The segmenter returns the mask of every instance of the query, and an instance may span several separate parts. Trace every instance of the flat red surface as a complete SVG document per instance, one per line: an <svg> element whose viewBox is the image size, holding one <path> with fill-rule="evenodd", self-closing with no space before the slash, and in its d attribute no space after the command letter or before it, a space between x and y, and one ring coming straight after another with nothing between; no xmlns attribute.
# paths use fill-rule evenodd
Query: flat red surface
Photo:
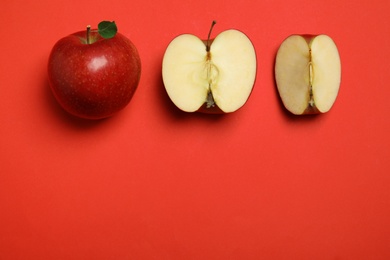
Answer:
<svg viewBox="0 0 390 260"><path fill-rule="evenodd" d="M241 1L219 0L178 1L174 0L156 1L141 0L129 1L16 1L2 3L1 25L0 102L0 259L390 259L390 102L389 72L390 38L389 1ZM46 67L50 50L57 40L90 24L96 26L100 20L115 20L121 33L129 37L138 47L143 67L140 85L131 102L122 112L107 120L92 122L76 119L66 114L55 101L48 86ZM240 29L250 37L256 49L258 62L257 80L252 95L244 107L235 113L222 116L183 113L172 104L165 92L161 77L162 58L167 45L177 34L190 33L206 38L212 19L218 20L213 35L230 28ZM295 33L329 34L339 47L342 65L342 85L335 104L329 113L317 116L295 117L288 114L282 106L274 83L273 68L276 51L285 37Z"/></svg>

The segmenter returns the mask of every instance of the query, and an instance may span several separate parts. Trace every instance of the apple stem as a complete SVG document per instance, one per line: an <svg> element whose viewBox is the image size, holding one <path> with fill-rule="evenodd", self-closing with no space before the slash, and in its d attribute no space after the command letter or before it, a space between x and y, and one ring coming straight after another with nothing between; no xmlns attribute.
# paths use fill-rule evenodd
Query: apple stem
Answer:
<svg viewBox="0 0 390 260"><path fill-rule="evenodd" d="M210 50L210 42L209 44L211 33L213 28L216 23L216 22L217 21L213 20L209 31L207 40L206 51L209 52Z"/></svg>
<svg viewBox="0 0 390 260"><path fill-rule="evenodd" d="M90 44L90 34L91 26L89 25L87 25L86 36L86 40L87 44Z"/></svg>

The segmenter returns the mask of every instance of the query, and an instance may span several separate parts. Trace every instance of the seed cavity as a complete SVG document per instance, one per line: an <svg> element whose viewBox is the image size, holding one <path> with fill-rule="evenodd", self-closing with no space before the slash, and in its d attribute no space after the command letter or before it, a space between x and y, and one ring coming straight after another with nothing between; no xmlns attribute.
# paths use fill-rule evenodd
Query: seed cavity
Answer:
<svg viewBox="0 0 390 260"><path fill-rule="evenodd" d="M309 95L309 103L308 101L309 106L313 107L315 106L313 94L313 87L314 73L312 61L312 57L311 48L309 51L309 88L310 86Z"/></svg>

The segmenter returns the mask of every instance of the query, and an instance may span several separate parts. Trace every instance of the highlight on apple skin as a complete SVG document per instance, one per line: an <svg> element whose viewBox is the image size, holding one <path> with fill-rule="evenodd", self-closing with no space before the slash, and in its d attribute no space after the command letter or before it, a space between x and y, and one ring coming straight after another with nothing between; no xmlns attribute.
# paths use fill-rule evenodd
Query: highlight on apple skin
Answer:
<svg viewBox="0 0 390 260"><path fill-rule="evenodd" d="M87 28L88 33L82 31L72 34L61 39L55 44L50 54L48 65L48 73L51 90L59 104L68 112L73 115L81 118L90 119L100 119L109 117L113 115L124 108L130 101L139 84L141 71L141 61L137 50L134 44L125 36L115 31L115 35L110 38L104 38L95 30L91 31Z"/></svg>
<svg viewBox="0 0 390 260"><path fill-rule="evenodd" d="M181 110L187 112L222 113L230 113L235 111L242 107L248 99L252 91L256 76L256 69L257 65L255 49L249 38L242 32L234 29L230 29L222 32L214 39L210 39L210 34L215 22L213 22L207 40L203 40L191 34L183 34L178 36L171 41L166 50L163 58L162 67L162 74L164 85L168 95L173 103Z"/></svg>
<svg viewBox="0 0 390 260"><path fill-rule="evenodd" d="M292 113L296 115L325 113L329 111L333 105L335 101L339 91L341 80L341 65L339 53L336 44L329 36L323 34L321 35L292 35L286 38L279 47L276 57L275 64L275 78L278 91L285 108Z"/></svg>

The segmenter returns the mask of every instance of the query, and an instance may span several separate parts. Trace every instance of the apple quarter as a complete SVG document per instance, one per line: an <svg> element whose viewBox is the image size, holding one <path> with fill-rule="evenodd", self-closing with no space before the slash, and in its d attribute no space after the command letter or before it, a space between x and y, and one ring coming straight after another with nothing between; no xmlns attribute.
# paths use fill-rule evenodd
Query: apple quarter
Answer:
<svg viewBox="0 0 390 260"><path fill-rule="evenodd" d="M278 50L275 63L275 78L279 94L284 105L291 113L299 115L303 114L322 113L329 112L335 101L340 87L341 77L341 64L338 49L334 42L329 36L325 35L312 36L310 35L291 35L283 41Z"/></svg>

